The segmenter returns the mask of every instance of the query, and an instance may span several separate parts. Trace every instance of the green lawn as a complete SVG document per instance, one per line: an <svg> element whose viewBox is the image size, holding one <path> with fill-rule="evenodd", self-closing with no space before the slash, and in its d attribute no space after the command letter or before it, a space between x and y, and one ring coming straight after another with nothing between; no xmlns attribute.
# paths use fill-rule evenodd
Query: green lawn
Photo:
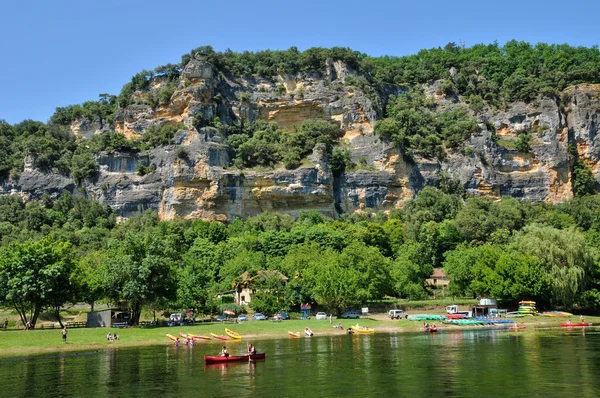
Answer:
<svg viewBox="0 0 600 398"><path fill-rule="evenodd" d="M28 331L14 329L6 331L0 330L0 356L10 356L28 354L36 354L55 351L94 350L114 345L125 346L134 346L164 344L169 344L170 340L166 337L167 333L177 336L181 333L210 335L210 333L225 334L225 328L229 328L242 335L244 340L279 337L288 337L288 331L303 331L305 327L311 328L315 334L324 333L343 333L336 329L332 328L328 321L311 319L309 320L288 320L279 322L265 321L250 321L237 324L205 323L191 326L134 328L74 328L68 330L67 344L63 344L61 338L61 332L60 328ZM374 327L384 322L368 319L361 319L357 321L362 326ZM109 332L119 334L119 340L114 342L107 341L106 336ZM356 324L357 320L340 320L345 328ZM221 344L219 340L200 342L200 344ZM240 344L232 340L230 344Z"/></svg>

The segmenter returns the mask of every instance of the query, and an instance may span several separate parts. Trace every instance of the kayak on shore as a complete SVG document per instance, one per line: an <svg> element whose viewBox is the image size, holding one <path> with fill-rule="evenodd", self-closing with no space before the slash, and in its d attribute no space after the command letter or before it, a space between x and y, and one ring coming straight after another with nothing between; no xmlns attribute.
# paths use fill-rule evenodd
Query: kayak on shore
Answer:
<svg viewBox="0 0 600 398"><path fill-rule="evenodd" d="M239 334L227 328L226 327L225 331L227 335L233 339L240 340L242 339L242 336Z"/></svg>
<svg viewBox="0 0 600 398"><path fill-rule="evenodd" d="M204 359L207 364L214 363L232 362L251 361L249 360L265 359L266 353L258 353L253 355L231 356L233 355L225 356L214 356L204 355Z"/></svg>
<svg viewBox="0 0 600 398"><path fill-rule="evenodd" d="M300 338L300 332L296 332L288 331L288 334L292 337L296 338Z"/></svg>
<svg viewBox="0 0 600 398"><path fill-rule="evenodd" d="M211 336L216 339L221 340L229 340L229 337L222 335L216 335L218 334L211 333Z"/></svg>
<svg viewBox="0 0 600 398"><path fill-rule="evenodd" d="M199 335L189 334L188 336L194 339L195 340L201 339L202 340L209 340L212 338L209 336Z"/></svg>

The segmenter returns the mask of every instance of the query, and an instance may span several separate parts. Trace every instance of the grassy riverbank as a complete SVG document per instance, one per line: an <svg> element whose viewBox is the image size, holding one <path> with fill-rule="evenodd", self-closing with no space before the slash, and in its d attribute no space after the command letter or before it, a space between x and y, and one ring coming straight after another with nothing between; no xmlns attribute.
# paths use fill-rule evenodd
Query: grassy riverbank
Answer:
<svg viewBox="0 0 600 398"><path fill-rule="evenodd" d="M210 335L210 333L223 334L226 327L230 328L241 334L244 339L240 342L231 340L226 343L232 346L232 350L236 350L235 344L245 345L248 341L273 338L289 338L287 331L301 331L306 327L310 327L316 336L341 334L345 332L331 327L329 320L290 320L279 322L266 321L262 322L251 321L238 324L200 324L182 327L128 328L124 329L92 328L69 329L67 343L62 344L60 329L23 331L19 330L0 331L0 357L10 357L43 354L58 352L78 352L104 349L111 346L130 347L153 345L166 345L172 343L164 334L178 335L180 333L186 333ZM381 315L370 318L362 318L358 321L359 325L373 328L378 332L386 333L420 331L422 323L404 320L392 321ZM537 328L558 327L566 318L527 317L516 319L519 323L523 322L527 327L523 332L531 332ZM440 324L440 332L467 330L467 327ZM335 324L340 321L345 329L356 324L357 320L333 320ZM215 353L222 341L213 340L209 341L200 341L199 344L215 346ZM113 342L107 341L106 334L117 332L121 339ZM600 317L586 317L585 321L600 325ZM572 317L572 322L578 322L578 317ZM470 328L484 328L482 325Z"/></svg>

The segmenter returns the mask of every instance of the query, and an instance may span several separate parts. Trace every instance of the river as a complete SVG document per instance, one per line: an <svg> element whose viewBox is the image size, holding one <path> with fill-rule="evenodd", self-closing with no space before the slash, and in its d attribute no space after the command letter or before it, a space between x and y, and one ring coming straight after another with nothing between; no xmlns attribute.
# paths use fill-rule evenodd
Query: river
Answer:
<svg viewBox="0 0 600 398"><path fill-rule="evenodd" d="M193 347L160 346L136 348L112 348L99 351L4 359L0 360L1 397L71 397L149 397L160 396L185 397L348 397L363 396L374 397L507 396L571 396L600 397L600 330L566 331L553 329L531 332L514 332L493 330L443 331L437 334L403 333L394 334L318 336L310 338L254 341L258 352L266 352L266 360L218 365L204 365L203 355L218 353L218 343L201 343ZM231 343L227 346L232 355L245 350L245 342Z"/></svg>

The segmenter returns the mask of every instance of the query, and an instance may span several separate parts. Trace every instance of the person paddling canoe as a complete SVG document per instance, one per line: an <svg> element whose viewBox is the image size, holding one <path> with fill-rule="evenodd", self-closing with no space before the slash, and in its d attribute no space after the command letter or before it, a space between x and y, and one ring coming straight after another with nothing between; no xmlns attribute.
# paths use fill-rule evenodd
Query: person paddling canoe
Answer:
<svg viewBox="0 0 600 398"><path fill-rule="evenodd" d="M224 357L228 357L229 355L229 353L227 351L226 346L223 346L221 351L219 355Z"/></svg>

